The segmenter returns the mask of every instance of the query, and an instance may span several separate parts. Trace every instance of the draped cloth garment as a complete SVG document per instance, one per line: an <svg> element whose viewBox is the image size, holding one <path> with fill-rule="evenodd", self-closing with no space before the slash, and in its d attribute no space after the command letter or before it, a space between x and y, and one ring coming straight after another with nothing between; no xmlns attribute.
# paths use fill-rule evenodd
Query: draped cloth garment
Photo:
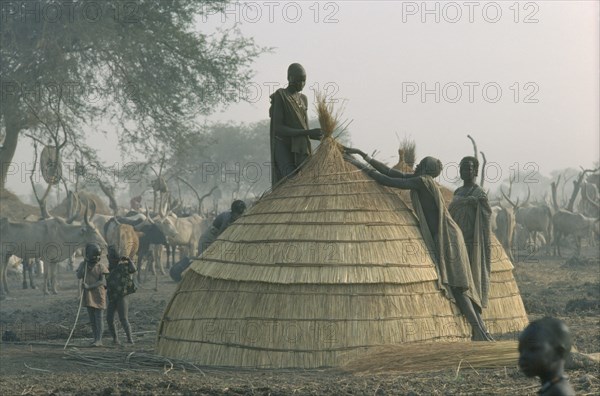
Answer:
<svg viewBox="0 0 600 396"><path fill-rule="evenodd" d="M481 300L480 308L485 308L488 304L489 289L491 269L491 244L490 240L491 232L491 225L490 221L491 213L491 209L485 191L476 185L472 187L462 187L456 190L454 197L449 206L448 210L454 220L459 226L462 231L466 246L467 246L472 276L476 288Z"/></svg>
<svg viewBox="0 0 600 396"><path fill-rule="evenodd" d="M307 101L305 95L299 95L300 101L295 100L285 88L280 88L271 95L271 106L269 112L271 118L270 129L271 162L272 182L273 187L283 178L293 173L312 152L310 141L308 136L280 136L275 133L273 122L273 109L276 103L282 106L283 118L283 122L285 126L296 129L308 130Z"/></svg>
<svg viewBox="0 0 600 396"><path fill-rule="evenodd" d="M418 219L421 233L430 252L434 252L433 256L438 274L438 286L446 295L449 299L454 300L451 288L458 288L477 305L481 307L481 298L472 276L469 258L461 230L457 224L452 218L446 208L440 191L432 177L426 175L420 177L426 188L432 195L437 203L439 224L437 235L431 235L417 191L411 189L411 200Z"/></svg>

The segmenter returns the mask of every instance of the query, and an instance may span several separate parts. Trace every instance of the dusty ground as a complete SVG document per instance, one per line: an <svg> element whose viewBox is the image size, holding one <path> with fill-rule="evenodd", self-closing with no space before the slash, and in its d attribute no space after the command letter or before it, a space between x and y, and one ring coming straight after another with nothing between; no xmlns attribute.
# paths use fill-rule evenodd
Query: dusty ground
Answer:
<svg viewBox="0 0 600 396"><path fill-rule="evenodd" d="M144 288L131 297L130 319L134 328L136 345L118 348L111 346L108 337L103 348L87 348L90 334L87 313L83 310L69 347L64 352L63 347L73 324L78 304L76 279L73 274L63 271L60 275L60 295L44 296L40 290L22 290L20 278L10 277L11 297L0 302L0 329L5 338L11 334L19 338L18 342L3 341L0 345L0 395L309 395L388 395L505 394L534 395L539 385L535 380L526 378L514 366L494 369L473 369L465 365L445 371L409 373L392 372L355 375L338 369L285 371L281 370L237 370L196 367L180 362L168 362L152 355L156 328L161 314L176 285L165 277L159 277L158 292L154 292L154 278L147 278ZM600 353L600 255L598 249L587 247L580 260L559 259L537 254L516 265L515 276L519 284L525 305L531 320L546 315L558 316L566 321L572 331L576 348L583 353ZM600 369L598 365L577 364L567 372L578 394L600 394ZM562 253L567 257L572 252L568 251Z"/></svg>

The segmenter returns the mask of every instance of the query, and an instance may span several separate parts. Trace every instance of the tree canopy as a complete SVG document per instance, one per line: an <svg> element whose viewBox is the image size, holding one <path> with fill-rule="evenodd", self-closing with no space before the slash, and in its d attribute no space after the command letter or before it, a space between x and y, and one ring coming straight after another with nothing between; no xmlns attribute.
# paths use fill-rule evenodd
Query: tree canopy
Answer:
<svg viewBox="0 0 600 396"><path fill-rule="evenodd" d="M62 130L67 139L66 150L77 154L82 153L95 160L94 150L86 146L82 126L100 120L110 120L119 126L119 142L123 151L146 151L159 149L172 153L182 141L201 133L201 128L196 124L198 115L207 115L220 106L237 99L236 91L247 84L252 76L250 65L266 49L258 46L251 38L243 37L236 26L207 33L202 31L201 16L224 10L227 0L124 0L86 1L39 0L22 2L2 2L0 55L3 61L1 67L2 105L0 117L4 137L0 151L0 189L4 188L8 170L23 131L46 143L48 131Z"/></svg>

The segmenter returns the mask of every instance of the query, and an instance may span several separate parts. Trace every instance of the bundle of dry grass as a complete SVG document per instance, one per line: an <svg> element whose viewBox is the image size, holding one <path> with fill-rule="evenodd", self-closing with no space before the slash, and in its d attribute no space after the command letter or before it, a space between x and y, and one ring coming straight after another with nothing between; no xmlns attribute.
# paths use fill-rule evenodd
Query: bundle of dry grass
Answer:
<svg viewBox="0 0 600 396"><path fill-rule="evenodd" d="M434 371L454 368L458 371L460 367L469 368L515 367L517 363L518 357L517 341L501 341L490 343L479 342L469 343L450 343L446 342L426 343L419 343L389 346L378 348L370 353L358 359L354 359L343 366L342 370L362 375L386 372L400 372L404 373Z"/></svg>
<svg viewBox="0 0 600 396"><path fill-rule="evenodd" d="M189 360L202 365L283 368L310 368L340 365L378 346L423 341L469 341L471 329L458 310L436 287L437 274L427 246L421 237L416 218L396 192L378 184L352 165L344 161L339 145L331 137L333 123L324 116L322 126L329 134L299 173L266 195L225 231L189 268L166 309L157 333L157 352L163 356ZM490 306L485 312L490 330L497 334L521 330L528 320L514 279L510 262L500 259L493 264Z"/></svg>
<svg viewBox="0 0 600 396"><path fill-rule="evenodd" d="M404 173L414 173L414 164L416 156L416 143L412 140L406 137L401 141L397 135L400 145L398 151L399 159L397 164L392 167ZM395 190L399 195L412 210L410 198L410 190Z"/></svg>
<svg viewBox="0 0 600 396"><path fill-rule="evenodd" d="M328 101L326 95L321 93L322 92L317 92L316 97L316 102L315 104L319 122L321 129L324 133L324 137L332 137L334 132L339 124L339 120L341 113L341 109L334 110L334 106L332 101Z"/></svg>
<svg viewBox="0 0 600 396"><path fill-rule="evenodd" d="M404 161L409 167L413 168L415 164L416 158L416 142L412 139L405 137L402 141L400 145L400 149L404 155Z"/></svg>
<svg viewBox="0 0 600 396"><path fill-rule="evenodd" d="M403 172L409 173L413 172L416 159L416 142L409 138L405 137L400 143L399 150L398 148L399 159L398 163L393 167Z"/></svg>

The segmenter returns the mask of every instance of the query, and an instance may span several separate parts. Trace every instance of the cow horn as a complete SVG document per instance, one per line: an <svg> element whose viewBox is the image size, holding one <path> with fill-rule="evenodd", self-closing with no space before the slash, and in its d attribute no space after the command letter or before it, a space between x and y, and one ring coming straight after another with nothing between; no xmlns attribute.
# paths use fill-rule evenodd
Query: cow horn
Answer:
<svg viewBox="0 0 600 396"><path fill-rule="evenodd" d="M78 217L79 213L79 209L77 205L77 198L76 194L71 191L68 191L67 202L67 221L66 219L67 224L72 224L74 220Z"/></svg>
<svg viewBox="0 0 600 396"><path fill-rule="evenodd" d="M159 217L163 217L162 211L163 203L163 194L161 191L160 196L158 208L158 213ZM156 210L156 208L153 209Z"/></svg>
<svg viewBox="0 0 600 396"><path fill-rule="evenodd" d="M84 221L87 226L90 226L88 215L89 207L89 202L86 202L86 206L84 214Z"/></svg>
<svg viewBox="0 0 600 396"><path fill-rule="evenodd" d="M76 217L80 217L81 204L78 193L74 192L73 194L74 204L73 215Z"/></svg>
<svg viewBox="0 0 600 396"><path fill-rule="evenodd" d="M163 216L165 217L169 215L171 211L171 206L170 201L171 203L171 197L170 192L167 191L166 195L165 206L163 211Z"/></svg>
<svg viewBox="0 0 600 396"><path fill-rule="evenodd" d="M146 212L146 218L150 224L154 224L154 222L151 217L150 214L150 212L148 208L147 203L145 204Z"/></svg>
<svg viewBox="0 0 600 396"><path fill-rule="evenodd" d="M160 214L161 212L161 218L163 218L167 217L169 213L168 212L168 207L169 205L167 201L162 209L161 207Z"/></svg>
<svg viewBox="0 0 600 396"><path fill-rule="evenodd" d="M178 201L177 200L177 203L173 208L172 207L170 211L173 212L178 209L182 206L182 202Z"/></svg>
<svg viewBox="0 0 600 396"><path fill-rule="evenodd" d="M531 193L530 188L531 187L527 186L528 190L528 194L526 199L524 203L520 206L526 206L528 203L529 202Z"/></svg>
<svg viewBox="0 0 600 396"><path fill-rule="evenodd" d="M88 202L90 203L90 206L91 214L89 218L89 220L92 220L96 213L97 206L95 201L92 199L91 198Z"/></svg>
<svg viewBox="0 0 600 396"><path fill-rule="evenodd" d="M596 199L597 194L596 194L594 189L586 182L584 183L583 183L581 192L582 196L583 197L593 206L597 208L600 206L600 200L594 200L595 197Z"/></svg>
<svg viewBox="0 0 600 396"><path fill-rule="evenodd" d="M504 192L501 186L500 190L502 195L509 204L514 208L516 208L517 204L516 206L510 199ZM518 200L517 203L518 205Z"/></svg>
<svg viewBox="0 0 600 396"><path fill-rule="evenodd" d="M69 190L67 190L66 205L66 217L68 220L71 216L72 212L72 192Z"/></svg>

